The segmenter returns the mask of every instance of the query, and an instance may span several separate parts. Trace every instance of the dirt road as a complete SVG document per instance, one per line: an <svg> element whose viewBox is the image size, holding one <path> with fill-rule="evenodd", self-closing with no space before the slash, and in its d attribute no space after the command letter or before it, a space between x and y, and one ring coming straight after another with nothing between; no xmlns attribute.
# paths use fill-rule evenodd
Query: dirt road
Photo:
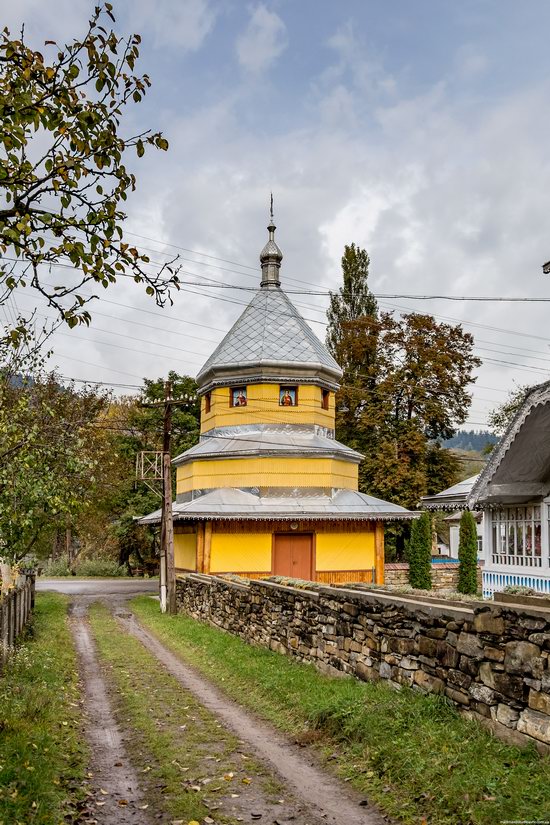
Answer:
<svg viewBox="0 0 550 825"><path fill-rule="evenodd" d="M56 579L38 578L36 584L36 591L53 591L72 596L88 595L97 598L119 595L129 598L141 594L153 594L158 593L159 584L157 579L129 578L117 577L113 578L89 579L74 577L65 577Z"/></svg>
<svg viewBox="0 0 550 825"><path fill-rule="evenodd" d="M325 772L306 748L301 748L227 698L179 659L138 623L128 609L125 593L106 594L103 587L97 593L75 596L71 610L71 623L79 656L87 719L87 736L92 755L88 822L100 825L148 825L152 822L172 822L171 818L157 812L143 809L143 791L124 746L125 731L118 726L112 708L112 687L102 672L86 615L89 603L99 600L107 604L117 619L121 635L131 634L158 660L159 665L179 681L182 687L182 703L186 691L194 695L222 726L236 734L245 759L253 759L261 764L264 775L285 788L284 809L277 809L269 793L262 794L260 786L253 787L248 801L245 793L234 806L218 812L239 821L250 822L259 820L266 825L289 823L293 825L342 825L382 825L389 821L343 784Z"/></svg>
<svg viewBox="0 0 550 825"><path fill-rule="evenodd" d="M144 804L136 774L126 754L119 728L114 718L106 685L99 668L95 648L85 616L87 605L83 601L72 605L71 623L80 665L80 673L84 691L84 703L86 718L86 733L91 753L91 761L89 775L89 786L91 793L88 802L88 821L109 825L148 825L150 821L140 806Z"/></svg>

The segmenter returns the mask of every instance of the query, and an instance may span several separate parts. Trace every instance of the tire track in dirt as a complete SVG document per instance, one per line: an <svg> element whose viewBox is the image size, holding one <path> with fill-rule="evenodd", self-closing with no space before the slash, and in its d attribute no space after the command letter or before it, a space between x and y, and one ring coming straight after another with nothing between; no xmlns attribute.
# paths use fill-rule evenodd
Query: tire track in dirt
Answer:
<svg viewBox="0 0 550 825"><path fill-rule="evenodd" d="M303 751L270 726L254 717L220 692L194 670L175 655L137 621L133 614L126 611L114 611L118 621L124 629L140 641L158 660L161 665L179 681L184 688L194 694L203 706L216 715L219 721L236 733L238 737L250 747L267 768L275 774L291 791L294 796L308 806L315 818L332 825L387 825L392 821L370 805L364 805L364 798L357 795L311 761Z"/></svg>
<svg viewBox="0 0 550 825"><path fill-rule="evenodd" d="M92 794L89 799L88 808L83 818L85 822L101 825L150 825L151 821L140 805L144 804L136 774L127 756L119 728L113 714L106 684L101 674L94 644L86 617L87 600L71 605L71 626L79 661L80 675L84 691L84 705L86 720L85 733L91 750L90 787Z"/></svg>

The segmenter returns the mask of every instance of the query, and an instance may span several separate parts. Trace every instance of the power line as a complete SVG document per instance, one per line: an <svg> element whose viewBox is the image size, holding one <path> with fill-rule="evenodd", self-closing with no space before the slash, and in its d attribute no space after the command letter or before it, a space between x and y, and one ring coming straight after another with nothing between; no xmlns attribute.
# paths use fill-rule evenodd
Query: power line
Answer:
<svg viewBox="0 0 550 825"><path fill-rule="evenodd" d="M93 343L98 346L106 346L127 351L134 353L138 353L154 357L165 359L167 357L160 353L149 352L131 347L124 347L123 345L102 341L98 341L90 338L80 337L79 340ZM173 360L183 363L190 363L188 360L174 357ZM75 338L69 333L65 333L58 330L56 334ZM188 351L175 348L173 349L177 352L188 352ZM139 339L130 339L134 341ZM191 353L196 354L200 355L200 353Z"/></svg>
<svg viewBox="0 0 550 825"><path fill-rule="evenodd" d="M465 321L455 317L438 314L434 314L434 317L443 320L457 322L465 326L485 329L491 331L499 332L512 335L550 342L550 338L530 333L526 333L471 321ZM388 305L390 309L394 310L397 309L410 313L417 313L412 307L393 307L392 305Z"/></svg>
<svg viewBox="0 0 550 825"><path fill-rule="evenodd" d="M69 360L89 366L93 367L96 369L109 371L139 379L139 380L143 380L142 376L137 375L135 374L109 367L95 364L79 359L73 357L62 353L56 352L56 357L64 358ZM93 383L99 383L97 382L90 382Z"/></svg>
<svg viewBox="0 0 550 825"><path fill-rule="evenodd" d="M176 318L172 316L166 316L165 314L148 310L135 309L141 312L146 312L155 316L164 318L167 317L171 320L176 320L185 323L189 323L186 319ZM508 347L508 351L504 349L500 348L496 350L489 350L475 346L475 350L481 352L496 352L513 356L517 353L509 350L513 348ZM508 366L515 366L521 369L523 367L529 370L530 367L537 369L534 365L519 365L514 362L495 361L495 363L499 363ZM117 319L120 320L124 320L125 322L148 327L149 328L156 329L155 327L127 319ZM533 356L522 356L534 360L538 360L549 364L549 370L550 368L550 360ZM100 299L106 302L119 306L129 308L133 308L128 305L104 299ZM202 339L195 336L189 336L194 338L217 344L218 342L213 339ZM93 314L105 316L103 317L115 318L115 316L106 315L105 313L95 312ZM123 335L119 333L113 333L109 331L94 327L98 331L108 332L108 334ZM189 352L190 354L203 355L200 352L181 350L183 352ZM202 326L208 329L217 330L218 328L203 324ZM498 347L497 342L487 342L479 340L480 342L493 344ZM171 334L180 335L185 335L185 333L171 332ZM172 349L167 345L159 345L168 348ZM485 358L486 362L492 359ZM516 348L519 350L523 350L525 348ZM533 350L525 350L531 352L536 352ZM282 315L286 315L286 313L279 313ZM217 296L212 296L213 298L217 298ZM147 342L151 344L156 342ZM125 337L132 338L129 336L123 336ZM489 389L496 389L494 388L486 388Z"/></svg>
<svg viewBox="0 0 550 825"><path fill-rule="evenodd" d="M437 294L413 294L401 293L389 294L372 292L372 297L382 300L397 299L420 300L444 300L453 301L486 302L550 303L550 298L536 297L504 296L460 296ZM231 289L250 292L257 292L259 287L251 287L233 284L216 283L213 279L209 279L212 283L189 282L181 281L186 286L196 286L223 289ZM289 295L309 295L323 297L331 296L331 291L299 290L285 289L285 293ZM353 295L353 293L340 292L342 296ZM197 273L186 273L193 275Z"/></svg>
<svg viewBox="0 0 550 825"><path fill-rule="evenodd" d="M372 292L372 296L378 300L396 300L400 299L413 300L437 300L477 302L511 303L550 303L550 297L498 296L480 296L465 295L461 296L437 294L417 294L399 293L391 294ZM197 286L203 288L230 289L240 291L257 292L259 287L251 287L234 284L226 284L198 275L203 278L209 283L180 281L180 286ZM293 295L309 295L323 297L331 296L331 291L301 290L285 289L286 294ZM77 267L60 263L50 263L44 260L40 265L65 268L80 271ZM21 263L20 259L3 257L7 260ZM162 262L148 262L148 265L162 265ZM184 273L196 277L198 273L186 272ZM339 292L344 296L353 293ZM119 273L122 277L126 273ZM128 273L128 277L135 277Z"/></svg>
<svg viewBox="0 0 550 825"><path fill-rule="evenodd" d="M150 242L162 244L162 245L205 257L225 263L253 270L259 272L259 266L255 267L219 257L206 253L180 246L158 239L154 239L130 231L124 230L124 234L131 235L131 236L141 238ZM157 252L160 250L151 250Z"/></svg>
<svg viewBox="0 0 550 825"><path fill-rule="evenodd" d="M524 371L534 372L535 371L541 372L546 371L539 368L537 368L531 365L524 365L513 362L508 362L496 359L484 358L487 362L502 366L511 367ZM212 329L217 329L209 325L199 324L196 322L190 322L185 319L177 318L173 316L168 316L164 313L156 312L149 310L143 310L136 308L140 312L144 312L159 317L167 318L171 320L176 320L187 323ZM245 306L247 305L246 303L232 299L223 298L219 296L211 296L212 299ZM104 302L129 308L128 305L122 304L106 299L102 299ZM313 323L317 323L327 327L326 323L313 319L307 318L307 320ZM183 289L183 291L189 292L191 294L200 294L192 290ZM476 324L473 325L485 328L491 328L486 325ZM280 316L287 315L287 313L279 313ZM515 353L508 353L504 352L503 354L509 354L513 355ZM536 338L541 336L532 336ZM480 348L477 348L481 351L484 351ZM536 359L540 361L545 359ZM216 331L224 331L219 329Z"/></svg>
<svg viewBox="0 0 550 825"><path fill-rule="evenodd" d="M512 363L508 362L500 361L493 359L492 363L496 365L503 366L512 367L525 371L534 371L534 365L520 365L513 362ZM244 306L248 305L244 302L236 301L237 300L231 299L222 298L219 296L210 296L216 300L220 300L229 303L239 304ZM163 313L152 312L149 310L139 310L137 311L148 312L156 316L166 318L167 316ZM323 327L328 325L324 322L320 321L316 319L306 318L305 320L322 325ZM492 351L501 352L504 354L513 355L516 353L510 352L500 349ZM536 360L545 361L546 359L539 358L535 358L530 356L525 356L532 360ZM193 294L199 294L192 290L188 290L184 288L181 290ZM257 291L257 289L251 290L251 288L245 287L234 287L240 289L244 289L253 291ZM491 350L483 350L483 348L476 348L481 352L487 351L491 353ZM195 284L198 286L207 286L212 284ZM406 296L404 295L399 297L406 297L413 298L416 296ZM491 359L486 358L485 361L491 362ZM219 283L218 286L222 287L226 285L224 285ZM550 299L539 299L545 301ZM58 266L64 266L66 265L60 264ZM278 313L282 315L287 313ZM75 267L67 267L73 269ZM494 342L497 347L499 345ZM199 355L201 353L193 353ZM477 325L480 326L487 326L485 325ZM110 303L116 303L115 301ZM494 343L492 342L486 342L489 343ZM321 311L320 309L316 311ZM207 326L206 324L202 326ZM184 319L178 319L183 320Z"/></svg>
<svg viewBox="0 0 550 825"><path fill-rule="evenodd" d="M524 365L512 362L484 357L484 361L488 363L492 363L498 366L519 369L517 370L524 371L541 373L545 373L548 371L541 367L537 367L533 365ZM168 318L170 320L178 321L182 323L192 323L194 322L189 322L185 319L169 315L168 316L163 313L150 310L146 310L135 308L138 312L150 314L156 317ZM102 298L101 301L120 307L133 309L131 306L118 302ZM202 327L214 330L218 329L217 328L204 324L196 324ZM136 322L129 319L122 319L126 322L142 325L142 322ZM475 347L476 351L485 352L483 351L494 352L495 350L484 350L483 348ZM180 350L201 356L202 356L202 353L194 351ZM118 334L96 328L94 328L109 334ZM215 299L221 300L218 296L211 296ZM515 353L508 353L504 351L503 354L509 354L513 355ZM279 313L279 315L287 315L287 313ZM99 346L103 342L97 341L97 342ZM59 333L62 334L67 335L70 333ZM159 354L155 354L159 357L163 357ZM123 336L130 339L130 336ZM546 359L536 359L544 361ZM105 317L114 317L108 315ZM496 388L487 388L492 390ZM154 354L152 353L143 353L146 354ZM173 333L176 334L183 334L181 333ZM500 353L500 350L495 351ZM97 313L98 315L103 313ZM111 344L110 346L116 346ZM160 345L164 347L165 345ZM155 342L147 342L151 343Z"/></svg>
<svg viewBox="0 0 550 825"><path fill-rule="evenodd" d="M126 384L86 379L76 378L64 375L57 375L60 379L73 382L88 384L93 385L133 389L143 389L143 385Z"/></svg>

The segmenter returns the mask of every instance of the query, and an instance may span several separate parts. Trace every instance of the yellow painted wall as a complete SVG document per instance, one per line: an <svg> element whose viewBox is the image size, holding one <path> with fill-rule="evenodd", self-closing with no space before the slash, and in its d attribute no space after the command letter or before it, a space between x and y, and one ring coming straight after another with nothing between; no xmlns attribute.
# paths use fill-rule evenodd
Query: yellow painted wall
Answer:
<svg viewBox="0 0 550 825"><path fill-rule="evenodd" d="M330 458L318 458L260 457L252 458L222 459L195 461L177 468L177 493L180 494L195 489L208 489L230 487L331 487L357 490L358 484L358 464Z"/></svg>
<svg viewBox="0 0 550 825"><path fill-rule="evenodd" d="M358 570L375 567L375 532L371 531L362 533L316 533L316 570L321 571L344 570Z"/></svg>
<svg viewBox="0 0 550 825"><path fill-rule="evenodd" d="M280 384L255 384L247 386L247 406L239 408L230 407L230 387L215 388L211 393L211 413L205 413L205 397L201 398L201 432L206 432L215 427L240 425L244 424L279 423L314 424L332 429L335 425L335 393L330 392L328 410L322 409L322 392L320 387L311 385L298 385L298 404L294 407L284 407L279 405Z"/></svg>
<svg viewBox="0 0 550 825"><path fill-rule="evenodd" d="M272 533L212 533L210 568L210 573L231 572L235 573L246 572L263 572L267 573L271 572L272 552Z"/></svg>
<svg viewBox="0 0 550 825"><path fill-rule="evenodd" d="M174 535L174 549L175 567L190 570L196 570L196 532L190 533L176 533Z"/></svg>

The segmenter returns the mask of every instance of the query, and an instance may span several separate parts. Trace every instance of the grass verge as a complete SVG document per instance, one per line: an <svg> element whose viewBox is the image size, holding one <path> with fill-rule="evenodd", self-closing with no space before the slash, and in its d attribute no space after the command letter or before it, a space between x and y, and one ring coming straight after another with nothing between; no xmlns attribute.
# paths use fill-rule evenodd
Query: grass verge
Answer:
<svg viewBox="0 0 550 825"><path fill-rule="evenodd" d="M243 753L237 738L225 729L172 676L162 669L157 659L148 652L139 641L123 632L116 621L102 604L93 604L89 616L99 655L106 668L108 680L113 686L112 699L119 724L125 731L125 745L139 776L146 802L151 809L164 812L177 821L200 821L209 816L215 817L216 823L236 823L238 819L229 812L233 808L238 809L263 786L262 794L266 791L266 781L257 765ZM272 793L280 793L280 789L273 788Z"/></svg>
<svg viewBox="0 0 550 825"><path fill-rule="evenodd" d="M0 677L0 825L25 825L35 823L56 825L66 819L71 822L79 801L83 799L82 781L85 775L87 752L82 743L77 664L70 631L66 620L67 600L62 595L37 594L35 614L32 627L23 643L17 648Z"/></svg>
<svg viewBox="0 0 550 825"><path fill-rule="evenodd" d="M465 720L439 696L423 696L409 689L397 691L382 683L370 684L353 679L328 678L317 672L312 665L301 664L263 648L250 646L238 638L183 616L172 617L158 613L158 603L147 597L139 597L130 602L137 616L160 640L222 688L228 695L286 732L315 743L332 769L379 805L382 810L408 824L425 821L439 825L491 825L506 820L547 821L550 808L550 759L540 758L533 747L523 750L496 740L476 724Z"/></svg>

